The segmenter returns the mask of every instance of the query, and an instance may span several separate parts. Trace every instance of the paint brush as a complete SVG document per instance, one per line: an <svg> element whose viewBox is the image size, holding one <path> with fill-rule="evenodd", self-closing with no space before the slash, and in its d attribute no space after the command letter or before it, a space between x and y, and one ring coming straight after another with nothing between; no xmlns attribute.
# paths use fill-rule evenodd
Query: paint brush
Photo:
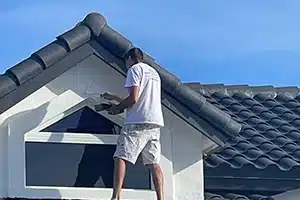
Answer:
<svg viewBox="0 0 300 200"><path fill-rule="evenodd" d="M99 104L98 104L94 106L96 111L98 112L110 109L112 105L110 104L105 103L101 103Z"/></svg>

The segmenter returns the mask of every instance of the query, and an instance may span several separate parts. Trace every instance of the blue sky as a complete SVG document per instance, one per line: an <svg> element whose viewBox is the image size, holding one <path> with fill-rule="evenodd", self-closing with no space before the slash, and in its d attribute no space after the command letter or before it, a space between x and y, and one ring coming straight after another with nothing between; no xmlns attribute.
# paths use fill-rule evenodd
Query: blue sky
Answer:
<svg viewBox="0 0 300 200"><path fill-rule="evenodd" d="M0 0L0 22L1 26L0 37L0 69L2 73L7 69L24 59L37 50L55 39L55 37L73 27L77 22L81 20L90 12L96 11L104 15L111 27L115 29L152 56L164 67L186 82L262 85L269 84L278 86L293 85L299 85L300 81L300 26L299 22L300 12L300 0L250 0L246 1L234 0L191 0L187 1L165 0L138 1L110 0L103 1L95 0L50 0L36 1L30 0Z"/></svg>

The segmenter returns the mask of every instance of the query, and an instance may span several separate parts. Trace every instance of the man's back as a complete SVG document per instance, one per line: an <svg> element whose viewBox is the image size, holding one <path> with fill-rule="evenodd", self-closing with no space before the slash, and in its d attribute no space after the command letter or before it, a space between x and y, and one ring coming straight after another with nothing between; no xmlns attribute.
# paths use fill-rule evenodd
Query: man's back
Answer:
<svg viewBox="0 0 300 200"><path fill-rule="evenodd" d="M127 77L125 87L135 86L139 86L139 98L138 102L131 107L127 109L126 124L135 124L146 123L155 124L160 126L164 126L164 122L163 118L161 102L161 80L156 70L145 63L140 62L130 67L127 73Z"/></svg>
<svg viewBox="0 0 300 200"><path fill-rule="evenodd" d="M157 200L164 200L163 187L163 173L159 165L161 152L160 135L160 127L164 125L161 102L161 81L158 73L150 66L142 62L143 58L143 52L138 48L132 48L123 55L125 64L128 69L125 86L128 90L129 94L127 98L121 100L119 104L111 107L109 111L113 114L118 114L125 110L127 113L125 123L118 138L116 150L114 156L115 160L114 181L114 188L112 196L112 200L120 199L121 190L126 172L126 161L135 164L139 155L142 154L143 161L144 165L148 167L151 173L157 196Z"/></svg>

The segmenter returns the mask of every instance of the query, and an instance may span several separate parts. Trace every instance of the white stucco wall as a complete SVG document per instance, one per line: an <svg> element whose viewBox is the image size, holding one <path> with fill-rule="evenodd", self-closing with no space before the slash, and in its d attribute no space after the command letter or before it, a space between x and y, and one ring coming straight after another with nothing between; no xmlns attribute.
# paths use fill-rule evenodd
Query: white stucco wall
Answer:
<svg viewBox="0 0 300 200"><path fill-rule="evenodd" d="M3 126L5 127L0 127L0 199L6 197L7 195L7 137L7 127Z"/></svg>
<svg viewBox="0 0 300 200"><path fill-rule="evenodd" d="M201 140L201 135L194 129L189 128L189 125L173 116L169 119L171 124L170 129L172 133L173 165L173 169L175 189L175 196L179 199L185 199L194 200L203 199L203 191L204 187L203 174L202 149Z"/></svg>
<svg viewBox="0 0 300 200"><path fill-rule="evenodd" d="M87 191L76 189L68 190L63 188L48 190L44 188L39 190L35 189L30 189L24 190L24 177L19 177L24 174L24 170L16 171L18 166L24 166L24 160L22 160L24 151L24 134L40 125L55 116L61 118L65 115L64 111L83 101L87 96L84 92L95 93L102 93L106 91L121 94L125 97L126 93L123 87L125 78L103 62L101 63L96 56L88 58L88 61L79 64L37 91L21 102L0 116L5 123L2 123L2 128L10 124L10 134L7 139L4 133L0 135L0 161L4 159L7 153L4 142L9 141L9 153L20 152L9 156L8 163L15 169L7 169L2 166L4 162L0 162L0 188L5 188L0 190L0 194L7 196L5 192L9 191L9 196L14 197L57 198L61 198L100 199L96 190L87 190ZM203 199L203 175L202 146L201 141L202 135L166 108L163 108L166 126L162 130L161 138L162 146L162 158L161 163L164 169L165 177L165 181L166 199ZM4 186L5 174L9 174L8 179L9 190ZM128 193L127 197L134 198L142 198ZM146 199L153 199L153 195L149 195ZM60 111L64 114L57 115ZM140 196L144 193L136 193Z"/></svg>
<svg viewBox="0 0 300 200"><path fill-rule="evenodd" d="M3 147L5 141L4 141L5 139L3 137L4 133L3 129L0 129L0 199L4 197L4 193L5 189L4 188L4 182L3 178L4 172L4 158L5 150L4 145Z"/></svg>
<svg viewBox="0 0 300 200"><path fill-rule="evenodd" d="M300 198L300 189L295 189L297 190L294 190L283 193L273 196L274 200L299 200Z"/></svg>

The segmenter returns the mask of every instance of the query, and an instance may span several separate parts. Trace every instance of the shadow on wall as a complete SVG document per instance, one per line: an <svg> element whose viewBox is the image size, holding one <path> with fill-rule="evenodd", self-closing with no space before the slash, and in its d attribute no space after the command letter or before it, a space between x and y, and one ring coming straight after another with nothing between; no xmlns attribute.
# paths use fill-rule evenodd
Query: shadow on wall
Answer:
<svg viewBox="0 0 300 200"><path fill-rule="evenodd" d="M24 134L34 128L34 125L40 124L44 118L47 112L47 109L49 105L49 102L46 103L34 109L32 109L20 112L9 117L2 122L1 125L2 128L7 131L9 126L10 130L10 134L8 135L9 139L9 140L14 142L14 146L19 147L23 147L20 144L24 143ZM61 197L60 193L58 190L52 189L52 194L58 197ZM18 166L22 167L23 166L19 163L22 161L16 159L16 160L12 162L19 164ZM14 156L12 152L8 152L7 156ZM14 181L18 181L23 178L19 177L17 177L21 179L15 180L11 180ZM21 126L23 131L19 131ZM27 123L28 121L33 122L35 123ZM16 189L20 191L20 188ZM4 160L8 161L7 159ZM22 170L24 169L19 169Z"/></svg>
<svg viewBox="0 0 300 200"><path fill-rule="evenodd" d="M49 102L46 103L34 109L32 109L20 112L13 115L9 117L2 122L1 126L4 126L11 125L12 130L13 134L18 134L22 136L27 132L31 130L37 125L41 123L45 116L47 112L47 109L49 105ZM16 130L20 127L22 127L23 132L18 131ZM32 123L26 123L30 121ZM18 133L14 133L15 130Z"/></svg>
<svg viewBox="0 0 300 200"><path fill-rule="evenodd" d="M113 156L111 149L111 145L106 145L102 146L96 145L86 145L84 149L84 152L81 159L79 164L78 165L78 170L76 180L74 186L75 187L94 187L101 176L105 188L113 188L113 179L111 178L111 174L106 172L112 172L114 167L114 163L112 158ZM105 151L110 153L104 154L107 156L99 156L98 152L102 152L100 151Z"/></svg>
<svg viewBox="0 0 300 200"><path fill-rule="evenodd" d="M104 188L113 188L113 182L112 175L114 167L113 154L115 150L115 145L85 145L83 153L80 161L78 165L77 177L75 182L74 187L95 187L99 179L102 179L103 184ZM117 129L114 124L108 120L96 113L88 109L83 109L80 113L79 120L74 129L67 128L67 132L82 132L80 133L89 132L93 132L98 133L105 132L107 133L112 132ZM94 120L98 121L95 124ZM104 152L106 153L99 153Z"/></svg>
<svg viewBox="0 0 300 200"><path fill-rule="evenodd" d="M115 150L115 145L82 144L58 144L56 145L51 145L52 150L53 153L60 152L67 148L69 152L64 156L70 161L66 164L64 164L69 170L73 171L73 176L64 175L69 180L67 181L63 180L59 181L61 185L59 186L78 187L97 187L113 188L113 181L112 176L114 165L113 158L113 154ZM120 128L110 121L87 107L84 107L42 130L41 132L59 132L58 136L63 136L63 132L76 134L77 133L97 133L101 135L104 133L119 134ZM75 172L77 174L75 184L72 184ZM33 152L40 147L36 146L31 151ZM63 156L59 155L60 160L65 160ZM40 184L50 184L48 183L44 183L41 179ZM53 152L53 148L57 148L56 152ZM96 182L100 179L103 183ZM53 171L59 171L59 169Z"/></svg>

